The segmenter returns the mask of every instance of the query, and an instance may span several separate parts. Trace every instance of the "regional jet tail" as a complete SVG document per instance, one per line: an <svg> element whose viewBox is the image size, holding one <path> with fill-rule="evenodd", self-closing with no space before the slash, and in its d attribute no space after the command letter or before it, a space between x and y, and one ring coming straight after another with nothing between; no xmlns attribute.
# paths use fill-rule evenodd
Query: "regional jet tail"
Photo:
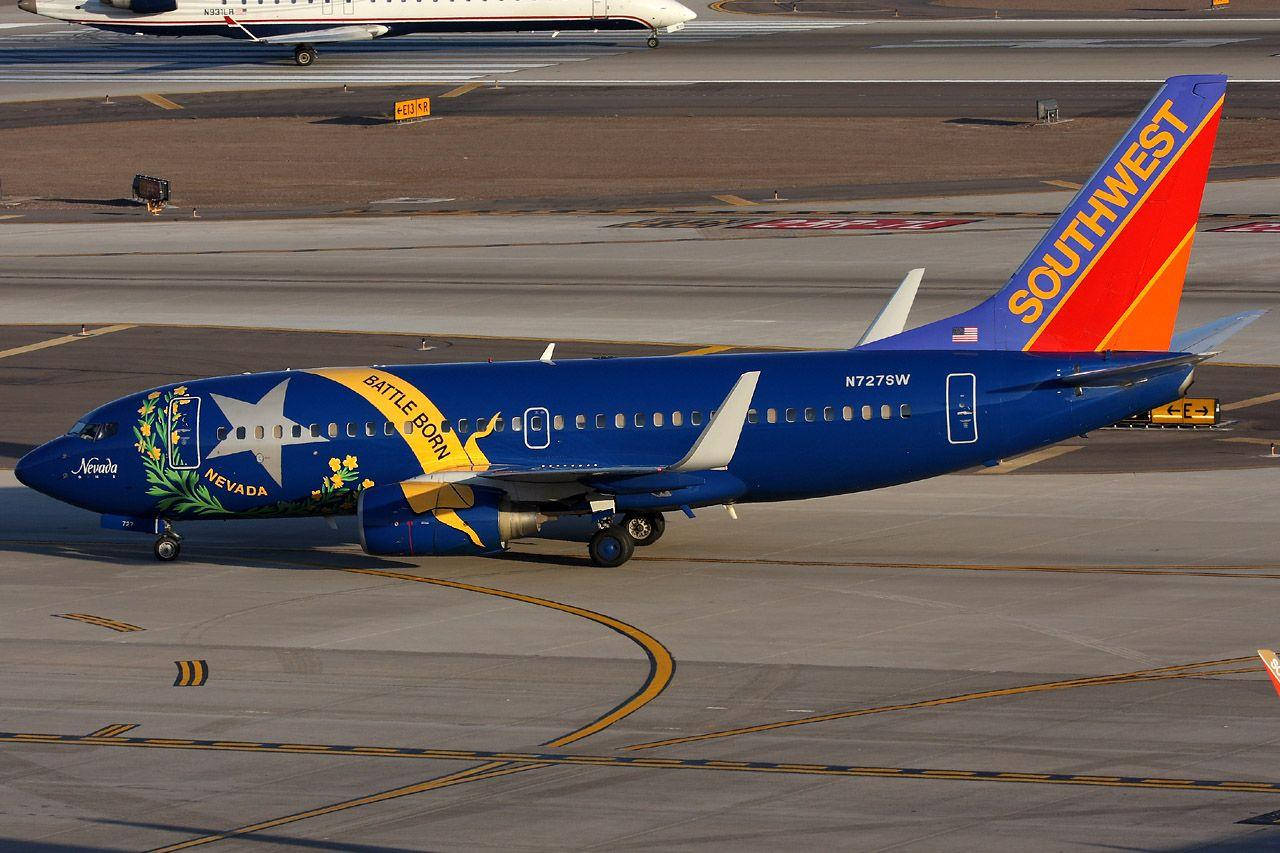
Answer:
<svg viewBox="0 0 1280 853"><path fill-rule="evenodd" d="M53 497L101 514L107 527L152 532L158 559L175 559L180 551L174 524L194 519L353 515L364 550L381 556L494 555L521 538L580 538L595 564L613 568L662 536L667 515L716 506L792 500L881 488L985 464L1050 444L1175 400L1188 389L1195 365L1259 313L1239 314L1171 338L1225 88L1225 77L1197 75L1169 80L1099 170L998 294L969 312L902 332L920 271L913 271L858 345L850 350L586 360L554 359L552 348L531 362L331 368L219 377L142 391L90 411L66 434L30 452L15 467L18 480Z"/></svg>
<svg viewBox="0 0 1280 853"><path fill-rule="evenodd" d="M466 3L465 14L460 14L456 3L377 4L377 0L292 0L265 5L259 0L150 0L19 0L18 8L29 13L104 30L160 36L214 35L266 44L294 44L294 62L300 66L312 66L318 55L315 44L369 40L413 33L475 33L553 31L649 31L648 47L658 47L660 34L681 30L697 14L676 0L508 0L491 3Z"/></svg>

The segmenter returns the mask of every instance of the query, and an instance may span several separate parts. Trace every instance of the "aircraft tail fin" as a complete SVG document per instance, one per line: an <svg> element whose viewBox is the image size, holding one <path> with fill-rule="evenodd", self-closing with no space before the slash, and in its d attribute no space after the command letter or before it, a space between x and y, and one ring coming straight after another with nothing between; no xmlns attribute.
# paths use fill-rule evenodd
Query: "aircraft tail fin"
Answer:
<svg viewBox="0 0 1280 853"><path fill-rule="evenodd" d="M974 309L911 331L880 345L890 348L994 349L1051 352L1079 352L1117 350L1165 351L1169 349L1225 93L1225 75L1192 75L1171 78L1162 86L1090 180L1080 190L999 293Z"/></svg>
<svg viewBox="0 0 1280 853"><path fill-rule="evenodd" d="M1280 695L1280 661L1275 652L1269 649L1259 649L1258 654L1263 662L1270 680L1278 695Z"/></svg>

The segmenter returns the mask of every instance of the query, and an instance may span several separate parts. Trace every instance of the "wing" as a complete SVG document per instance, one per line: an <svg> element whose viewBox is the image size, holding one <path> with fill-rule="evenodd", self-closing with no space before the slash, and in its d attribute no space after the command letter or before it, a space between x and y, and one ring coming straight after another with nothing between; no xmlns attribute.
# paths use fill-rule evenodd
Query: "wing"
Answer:
<svg viewBox="0 0 1280 853"><path fill-rule="evenodd" d="M349 25L287 34L262 37L256 39L263 43L282 43L293 44L306 43L310 44L361 41L374 39L389 33L389 27L381 25Z"/></svg>

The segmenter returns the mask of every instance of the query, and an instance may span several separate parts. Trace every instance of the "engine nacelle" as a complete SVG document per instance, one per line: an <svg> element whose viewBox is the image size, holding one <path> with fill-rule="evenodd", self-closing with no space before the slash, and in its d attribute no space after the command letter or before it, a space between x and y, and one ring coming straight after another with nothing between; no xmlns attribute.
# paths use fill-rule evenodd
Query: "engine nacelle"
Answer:
<svg viewBox="0 0 1280 853"><path fill-rule="evenodd" d="M536 534L542 519L537 512L513 509L501 491L455 484L405 482L400 484L373 487L360 493L357 512L362 547L369 554L390 556L491 554L503 551L511 540Z"/></svg>
<svg viewBox="0 0 1280 853"><path fill-rule="evenodd" d="M105 5L120 9L127 10L140 14L155 14L177 11L177 0L100 0Z"/></svg>

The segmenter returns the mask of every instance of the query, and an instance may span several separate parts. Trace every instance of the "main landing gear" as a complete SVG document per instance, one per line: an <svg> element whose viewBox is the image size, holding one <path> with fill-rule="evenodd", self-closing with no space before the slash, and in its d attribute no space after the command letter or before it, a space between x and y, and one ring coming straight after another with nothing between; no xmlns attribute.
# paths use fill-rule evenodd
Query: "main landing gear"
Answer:
<svg viewBox="0 0 1280 853"><path fill-rule="evenodd" d="M649 48L657 48L660 43L656 31L649 36L646 43Z"/></svg>
<svg viewBox="0 0 1280 853"><path fill-rule="evenodd" d="M314 46L307 44L302 44L295 47L294 52L294 58L295 64L301 67L309 67L317 60L318 53Z"/></svg>
<svg viewBox="0 0 1280 853"><path fill-rule="evenodd" d="M665 530L665 520L661 513L627 513L619 523L613 523L601 529L591 538L588 548L591 560L597 567L612 568L621 566L633 556L635 548L651 545L659 539Z"/></svg>
<svg viewBox="0 0 1280 853"><path fill-rule="evenodd" d="M156 559L164 562L175 561L181 553L181 538L171 527L167 527L155 540L153 548Z"/></svg>

